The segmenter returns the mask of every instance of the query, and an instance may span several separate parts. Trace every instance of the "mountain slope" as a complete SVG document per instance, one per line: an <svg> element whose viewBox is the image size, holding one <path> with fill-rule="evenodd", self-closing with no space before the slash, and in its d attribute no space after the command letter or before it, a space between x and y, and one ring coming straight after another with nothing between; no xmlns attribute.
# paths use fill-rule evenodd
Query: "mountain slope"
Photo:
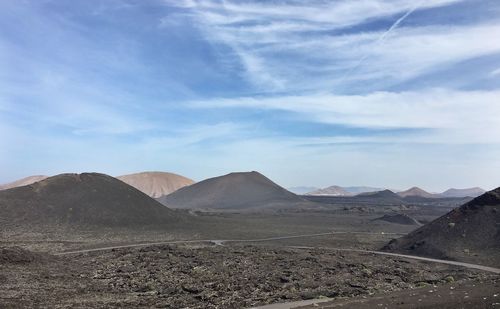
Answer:
<svg viewBox="0 0 500 309"><path fill-rule="evenodd" d="M440 194L440 196L445 197L476 197L481 195L485 193L486 191L481 188L477 187L473 187L475 188L458 189L452 188L447 190Z"/></svg>
<svg viewBox="0 0 500 309"><path fill-rule="evenodd" d="M420 223L415 219L405 214L386 214L381 217L371 220L374 221L383 221L400 224L405 225L420 225Z"/></svg>
<svg viewBox="0 0 500 309"><path fill-rule="evenodd" d="M386 190L371 192L367 192L361 193L356 195L356 197L360 197L379 198L393 198L399 200L401 200L401 197L397 194L393 192L390 190L386 189Z"/></svg>
<svg viewBox="0 0 500 309"><path fill-rule="evenodd" d="M337 186L331 186L326 188L320 189L307 193L307 195L319 195L338 196L351 196L352 194L341 187Z"/></svg>
<svg viewBox="0 0 500 309"><path fill-rule="evenodd" d="M13 182L1 185L0 186L0 190L4 190L22 186L29 185L36 182L46 179L49 176L41 175L33 175L35 176L31 176L20 179Z"/></svg>
<svg viewBox="0 0 500 309"><path fill-rule="evenodd" d="M290 206L306 202L298 196L286 190L273 182L258 172L239 172L213 178L207 179L187 187L182 188L171 194L163 198L159 199L164 205L177 208L201 208L236 209L267 208Z"/></svg>
<svg viewBox="0 0 500 309"><path fill-rule="evenodd" d="M353 197L353 200L366 201L370 201L378 203L399 204L403 204L404 202L403 198L398 195L390 190L386 189L381 191L361 193Z"/></svg>
<svg viewBox="0 0 500 309"><path fill-rule="evenodd" d="M398 192L397 194L402 197L407 197L412 196L428 198L433 198L438 197L418 187L413 187L409 189L404 191Z"/></svg>
<svg viewBox="0 0 500 309"><path fill-rule="evenodd" d="M158 198L171 193L183 187L193 184L194 181L183 176L172 173L162 172L143 172L119 176L116 178L132 186L153 198Z"/></svg>
<svg viewBox="0 0 500 309"><path fill-rule="evenodd" d="M164 224L179 219L179 215L136 189L110 176L94 173L85 173L81 174L61 174L30 185L6 190L0 192L0 218L7 221L22 224L52 224L89 225L119 226L160 224Z"/></svg>
<svg viewBox="0 0 500 309"><path fill-rule="evenodd" d="M500 266L500 187L482 195L457 208L443 216L399 239L391 241L384 249L388 250L441 258L448 258L472 261L482 261L493 265Z"/></svg>

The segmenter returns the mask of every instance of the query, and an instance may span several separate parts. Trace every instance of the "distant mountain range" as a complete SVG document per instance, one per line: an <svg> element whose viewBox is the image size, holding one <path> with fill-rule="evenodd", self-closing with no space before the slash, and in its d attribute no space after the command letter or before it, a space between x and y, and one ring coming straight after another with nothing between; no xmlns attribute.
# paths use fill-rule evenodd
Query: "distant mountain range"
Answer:
<svg viewBox="0 0 500 309"><path fill-rule="evenodd" d="M296 187L290 187L286 189L296 194L301 195L314 191L321 189L317 187L305 186L298 186Z"/></svg>
<svg viewBox="0 0 500 309"><path fill-rule="evenodd" d="M193 180L180 175L164 172L144 172L140 173L126 175L115 177L145 193L154 198L158 199L168 195L181 188L194 184ZM306 186L301 186L289 188L288 190L298 195L321 196L330 196L347 197L370 192L378 192L387 190L383 188L364 186L354 186L344 187L334 185L326 188L321 188ZM440 193L430 193L418 187L413 187L403 191L390 190L401 197L436 198L451 198L476 197L487 192L481 188L477 187L461 189L452 188ZM36 175L23 178L13 182L0 185L0 190L3 190L32 184L38 182L47 178L49 176L40 175Z"/></svg>
<svg viewBox="0 0 500 309"><path fill-rule="evenodd" d="M320 189L307 193L307 195L319 195L338 196L350 196L354 195L343 188L339 186L331 186L323 189Z"/></svg>
<svg viewBox="0 0 500 309"><path fill-rule="evenodd" d="M48 176L42 175L36 175L27 177L8 183L0 185L0 190L4 190L17 187L29 185L34 183L45 179L49 177Z"/></svg>
<svg viewBox="0 0 500 309"><path fill-rule="evenodd" d="M486 192L486 191L478 187L462 189L454 189L456 188L449 189L441 193L430 193L418 187L413 187L403 191L394 192L394 190L389 190L381 188L361 186L343 187L334 185L326 188L313 190L304 194L304 195L317 196L345 196L345 197L358 195L365 196L371 196L365 194L372 192L380 192L389 191L401 197L438 198L451 198L472 197L476 197Z"/></svg>
<svg viewBox="0 0 500 309"><path fill-rule="evenodd" d="M318 195L341 196L351 196L356 195L362 193L371 192L375 192L385 190L382 188L371 187L365 186L355 186L343 187L334 185L326 188L313 190L305 193L307 195Z"/></svg>
<svg viewBox="0 0 500 309"><path fill-rule="evenodd" d="M418 187L413 187L407 190L398 192L396 193L402 197L412 197L435 198L451 198L472 197L476 197L481 195L485 193L486 191L478 187L462 189L454 189L456 188L449 189L441 193L430 193Z"/></svg>
<svg viewBox="0 0 500 309"><path fill-rule="evenodd" d="M366 186L351 186L347 187L343 187L343 189L355 195L357 194L369 192L383 191L385 188L372 187Z"/></svg>
<svg viewBox="0 0 500 309"><path fill-rule="evenodd" d="M486 191L481 188L477 187L472 188L462 189L458 189L452 188L447 190L440 194L441 196L446 197L464 197L468 196L475 197L479 196L485 193Z"/></svg>

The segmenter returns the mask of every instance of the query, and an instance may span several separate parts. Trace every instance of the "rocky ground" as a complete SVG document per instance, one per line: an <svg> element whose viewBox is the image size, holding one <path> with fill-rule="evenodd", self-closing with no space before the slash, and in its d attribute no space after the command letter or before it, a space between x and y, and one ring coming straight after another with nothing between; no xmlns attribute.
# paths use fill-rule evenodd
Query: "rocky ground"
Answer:
<svg viewBox="0 0 500 309"><path fill-rule="evenodd" d="M451 266L432 264L397 258L376 256L371 254L340 252L317 249L308 250L238 245L226 246L204 245L162 245L139 248L131 248L64 256L53 256L46 254L37 254L19 249L4 248L0 253L0 302L5 307L44 307L48 308L67 307L124 307L199 308L242 308L271 303L322 297L343 297L362 296L423 287L440 286L451 282L455 283L493 280L493 275Z"/></svg>
<svg viewBox="0 0 500 309"><path fill-rule="evenodd" d="M412 309L418 308L433 309L468 309L472 308L477 309L500 308L500 281L497 277L490 280L469 280L450 283L442 285L429 285L418 289L402 290L387 294L379 294L348 299L339 299L318 304L293 307L296 309L324 309L347 308L365 309L380 308L389 308Z"/></svg>

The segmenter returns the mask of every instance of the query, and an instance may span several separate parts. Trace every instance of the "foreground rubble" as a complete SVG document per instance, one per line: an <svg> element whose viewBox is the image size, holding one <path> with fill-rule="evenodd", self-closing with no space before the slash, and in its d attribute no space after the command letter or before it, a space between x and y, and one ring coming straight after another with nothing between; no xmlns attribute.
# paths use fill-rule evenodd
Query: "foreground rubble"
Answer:
<svg viewBox="0 0 500 309"><path fill-rule="evenodd" d="M87 307L124 307L201 308L242 308L271 303L322 297L354 297L437 286L459 282L479 282L491 280L495 277L486 273L457 267L412 261L401 258L376 256L371 254L342 252L320 249L291 249L266 246L171 246L164 245L141 248L128 248L26 261L25 263L0 263L0 298L7 307L21 306L56 307L82 306Z"/></svg>

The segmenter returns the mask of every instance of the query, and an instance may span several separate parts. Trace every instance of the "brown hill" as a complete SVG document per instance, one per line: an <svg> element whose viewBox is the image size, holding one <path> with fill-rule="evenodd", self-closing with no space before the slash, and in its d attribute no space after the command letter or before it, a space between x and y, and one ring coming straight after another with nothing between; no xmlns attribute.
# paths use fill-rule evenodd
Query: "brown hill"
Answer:
<svg viewBox="0 0 500 309"><path fill-rule="evenodd" d="M36 182L46 179L49 176L41 175L33 175L35 176L31 176L20 179L13 182L1 185L0 186L0 190L4 190L22 186L29 185Z"/></svg>
<svg viewBox="0 0 500 309"><path fill-rule="evenodd" d="M352 196L352 194L341 187L339 186L332 186L325 188L316 190L308 193L305 195L317 195L336 196Z"/></svg>
<svg viewBox="0 0 500 309"><path fill-rule="evenodd" d="M178 219L179 215L138 190L110 176L94 173L84 173L82 174L63 174L48 178L39 182L26 186L9 189L0 192L0 219L10 223L25 224L56 224L121 226L159 224L167 224Z"/></svg>
<svg viewBox="0 0 500 309"><path fill-rule="evenodd" d="M409 189L404 191L398 192L397 194L402 197L412 197L414 196L419 197L430 198L434 198L438 197L420 188L416 187L413 187Z"/></svg>
<svg viewBox="0 0 500 309"><path fill-rule="evenodd" d="M198 209L203 208L227 209L277 208L297 205L302 203L306 204L309 203L299 197L276 184L258 172L239 172L213 178L207 179L187 187L182 188L171 194L158 200L169 207Z"/></svg>
<svg viewBox="0 0 500 309"><path fill-rule="evenodd" d="M476 198L443 216L399 239L392 241L383 249L387 250L441 258L448 258L478 262L479 261L500 267L500 187Z"/></svg>
<svg viewBox="0 0 500 309"><path fill-rule="evenodd" d="M183 187L193 184L194 181L183 176L172 173L162 172L143 172L139 173L131 174L117 177L120 180L132 186L153 198L159 198L169 194Z"/></svg>

